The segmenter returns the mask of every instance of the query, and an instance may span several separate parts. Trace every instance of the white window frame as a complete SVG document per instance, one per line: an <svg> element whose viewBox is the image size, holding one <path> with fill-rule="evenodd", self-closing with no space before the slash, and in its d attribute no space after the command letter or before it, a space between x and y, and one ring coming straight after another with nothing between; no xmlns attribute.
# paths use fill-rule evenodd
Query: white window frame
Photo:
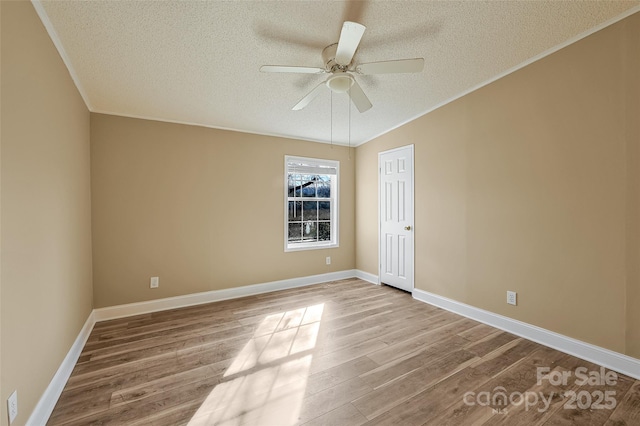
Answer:
<svg viewBox="0 0 640 426"><path fill-rule="evenodd" d="M339 161L286 155L284 163L284 252L332 248L339 247L339 186L340 180L339 173ZM289 227L289 201L331 201L331 215L330 219L331 227L331 241L319 241L295 243L289 243L288 239ZM293 197L289 197L288 188L288 178L290 172L300 171L302 169L309 170L309 174L315 174L322 175L327 174L331 176L331 196L328 198L303 197L297 198ZM329 170L335 170L335 174L318 172L313 173L315 168L315 171L324 169Z"/></svg>

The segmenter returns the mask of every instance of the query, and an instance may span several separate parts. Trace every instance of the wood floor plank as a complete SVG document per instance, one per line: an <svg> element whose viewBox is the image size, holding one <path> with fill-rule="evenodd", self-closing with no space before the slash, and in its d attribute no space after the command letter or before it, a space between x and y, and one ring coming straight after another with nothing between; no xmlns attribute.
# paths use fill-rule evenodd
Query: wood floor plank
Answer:
<svg viewBox="0 0 640 426"><path fill-rule="evenodd" d="M423 334L436 329L441 326L447 325L454 321L460 320L461 318L452 313L441 310L433 311L427 314L420 315L411 322L400 329L385 335L383 339L384 342L391 346L400 343L405 342L411 339L423 341Z"/></svg>
<svg viewBox="0 0 640 426"><path fill-rule="evenodd" d="M429 425L436 416L463 398L465 392L470 388L474 389L491 378L471 368L466 368L450 376L420 393L369 421L366 425L392 425L415 426Z"/></svg>
<svg viewBox="0 0 640 426"><path fill-rule="evenodd" d="M459 318L451 322L437 324L433 329L416 335L394 345L388 345L384 348L370 355L370 358L380 364L386 363L403 356L419 352L436 342L443 340L456 334L461 330L468 328L471 324L475 325L475 322L464 318Z"/></svg>
<svg viewBox="0 0 640 426"><path fill-rule="evenodd" d="M366 356L360 357L314 374L310 375L307 383L306 394L311 395L324 390L376 368L378 365Z"/></svg>
<svg viewBox="0 0 640 426"><path fill-rule="evenodd" d="M192 383L196 383L201 380L218 377L222 380L223 374L229 363L219 363L202 366L189 370L162 377L154 380L150 380L138 385L128 387L124 387L112 393L111 396L110 407L126 404L134 401L138 401L153 395L171 390L175 388Z"/></svg>
<svg viewBox="0 0 640 426"><path fill-rule="evenodd" d="M194 339L188 347L186 342L171 343L100 360L93 362L85 363L76 366L68 382L72 388L79 383L85 383L89 380L97 381L120 374L130 374L143 370L149 366L161 365L165 363L172 364L178 358L194 356L199 357L205 357L205 359L226 358L236 355L240 347L246 345L247 337L239 337L219 342L206 338Z"/></svg>
<svg viewBox="0 0 640 426"><path fill-rule="evenodd" d="M585 386L575 389L578 396L582 392L589 395L588 398L579 398L572 408L569 400L564 403L569 404L556 411L544 424L548 426L559 426L580 424L591 425L599 425L606 424L614 411L610 409L593 409L592 405L596 398L596 392L604 393L606 391L612 392L616 407L620 405L623 409L633 411L626 416L631 419L638 416L637 411L640 407L636 406L634 410L633 403L624 405L624 396L631 388L634 383L633 379L620 375L615 385L608 385L604 386L598 385ZM579 405L580 401L587 403L582 409ZM624 419L622 424L632 425L635 423L627 423Z"/></svg>
<svg viewBox="0 0 640 426"><path fill-rule="evenodd" d="M574 383L555 385L547 381L537 382L536 369L543 365L556 374L573 372L579 367L595 371L599 366L413 299L409 294L386 286L375 286L355 278L166 311L150 313L96 324L49 420L50 425L204 426L221 425L294 426L385 424L394 425L525 425L606 424L611 426L638 424L640 416L640 382L621 375L615 386L590 386L588 391L615 391L616 408L608 410L565 410L565 392L586 390ZM520 392L540 392L553 396L547 410L542 412L512 405L501 411L494 405L470 407L464 401L465 392L491 392L499 388Z"/></svg>
<svg viewBox="0 0 640 426"><path fill-rule="evenodd" d="M397 358L362 375L363 379L374 389L378 388L390 382L413 372L420 368L462 349L466 342L466 340L458 336L451 336L425 347L422 351L403 357Z"/></svg>
<svg viewBox="0 0 640 426"><path fill-rule="evenodd" d="M459 350L445 357L416 369L412 372L375 389L358 399L352 401L354 406L369 419L373 418L385 412L425 390L457 371L465 368L475 358L474 354L463 350Z"/></svg>
<svg viewBox="0 0 640 426"><path fill-rule="evenodd" d="M543 347L536 343L520 338L518 338L496 349L483 357L472 366L481 373L492 377L502 372L506 367L511 366L521 361L530 354Z"/></svg>
<svg viewBox="0 0 640 426"><path fill-rule="evenodd" d="M345 404L345 402L359 397L368 393L372 390L360 377L355 377L346 381L312 395L304 399L298 422L303 424L331 411Z"/></svg>
<svg viewBox="0 0 640 426"><path fill-rule="evenodd" d="M368 340L368 341L336 351L334 351L322 356L314 357L314 361L310 370L311 374L331 368L360 357L382 349L387 347L386 344L378 340Z"/></svg>
<svg viewBox="0 0 640 426"><path fill-rule="evenodd" d="M347 425L352 426L359 426L367 422L367 418L362 415L352 404L348 403L341 406L308 422L302 424L305 426L343 426Z"/></svg>
<svg viewBox="0 0 640 426"><path fill-rule="evenodd" d="M471 342L475 342L485 338L489 335L501 331L485 324L479 324L464 331L458 334L459 336L464 338Z"/></svg>
<svg viewBox="0 0 640 426"><path fill-rule="evenodd" d="M486 382L475 388L468 389L475 396L461 399L434 418L433 422L440 425L481 424L493 416L493 411L509 410L509 396L515 392L519 394L524 394L536 385L537 379L537 366L545 367L554 364L563 354L548 348L541 348L523 358L523 361L516 364L506 365L502 372ZM544 400L540 397L535 405L529 408L533 410L544 407ZM490 400L486 401L477 395L487 395Z"/></svg>
<svg viewBox="0 0 640 426"><path fill-rule="evenodd" d="M471 343L464 348L480 357L482 357L502 346L517 339L517 336L504 332L496 332L498 333L493 333L478 341Z"/></svg>
<svg viewBox="0 0 640 426"><path fill-rule="evenodd" d="M529 397L523 397L522 403L512 404L508 407L497 410L491 410L487 414L486 421L482 422L482 426L494 426L498 425L507 426L518 426L541 425L558 410L561 409L566 400L563 394L568 388L554 385L548 380L545 380L540 383L537 383L526 391L531 395L539 395L539 398ZM552 374L565 374L571 371L559 366L557 366L551 370ZM453 410L452 418L459 418L465 415L463 412L464 408ZM575 390L575 387L569 390Z"/></svg>
<svg viewBox="0 0 640 426"><path fill-rule="evenodd" d="M607 421L605 425L608 426L636 425L640 425L640 381L636 381L630 388L624 396L623 398L617 399L615 410Z"/></svg>

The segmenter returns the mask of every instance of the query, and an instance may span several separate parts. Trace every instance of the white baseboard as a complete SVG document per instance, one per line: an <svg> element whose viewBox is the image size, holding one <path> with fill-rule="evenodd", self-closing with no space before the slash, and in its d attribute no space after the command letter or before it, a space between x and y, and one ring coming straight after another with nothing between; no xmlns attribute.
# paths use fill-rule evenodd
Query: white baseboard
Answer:
<svg viewBox="0 0 640 426"><path fill-rule="evenodd" d="M355 277L371 283L373 284L380 285L378 276L364 271L359 270L355 270Z"/></svg>
<svg viewBox="0 0 640 426"><path fill-rule="evenodd" d="M26 423L27 426L40 426L46 424L74 368L88 338L95 324L94 312L92 311L70 349L37 404Z"/></svg>
<svg viewBox="0 0 640 426"><path fill-rule="evenodd" d="M30 416L26 424L28 426L38 426L46 424L66 384L90 334L96 322L147 313L231 299L235 298L333 281L343 279L354 278L358 274L355 269L284 280L214 291L193 294L156 300L96 309L91 312L79 334Z"/></svg>
<svg viewBox="0 0 640 426"><path fill-rule="evenodd" d="M444 297L414 288L413 297L418 300L444 309L508 332L588 361L592 362L636 379L640 379L640 360L625 355L535 326L478 308Z"/></svg>
<svg viewBox="0 0 640 426"><path fill-rule="evenodd" d="M96 322L160 311L208 303L270 292L311 285L331 281L356 277L355 269L336 272L270 282L220 290L216 290L174 297L94 309L94 314Z"/></svg>

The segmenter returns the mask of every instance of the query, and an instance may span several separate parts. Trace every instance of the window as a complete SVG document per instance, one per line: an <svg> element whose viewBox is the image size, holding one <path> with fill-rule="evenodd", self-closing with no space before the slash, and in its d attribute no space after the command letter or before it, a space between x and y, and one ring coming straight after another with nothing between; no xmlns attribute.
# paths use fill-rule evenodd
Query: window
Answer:
<svg viewBox="0 0 640 426"><path fill-rule="evenodd" d="M285 251L338 247L338 195L339 161L334 161L299 157L285 156Z"/></svg>

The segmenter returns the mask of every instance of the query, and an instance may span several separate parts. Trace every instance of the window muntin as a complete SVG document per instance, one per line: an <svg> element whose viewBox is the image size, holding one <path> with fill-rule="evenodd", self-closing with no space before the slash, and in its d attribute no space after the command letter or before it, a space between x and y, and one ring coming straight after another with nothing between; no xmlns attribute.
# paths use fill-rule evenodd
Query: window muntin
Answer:
<svg viewBox="0 0 640 426"><path fill-rule="evenodd" d="M339 162L335 161L299 157L285 156L285 163L286 186L285 191L286 204L285 209L285 251L334 247L338 246L338 206L337 199Z"/></svg>

